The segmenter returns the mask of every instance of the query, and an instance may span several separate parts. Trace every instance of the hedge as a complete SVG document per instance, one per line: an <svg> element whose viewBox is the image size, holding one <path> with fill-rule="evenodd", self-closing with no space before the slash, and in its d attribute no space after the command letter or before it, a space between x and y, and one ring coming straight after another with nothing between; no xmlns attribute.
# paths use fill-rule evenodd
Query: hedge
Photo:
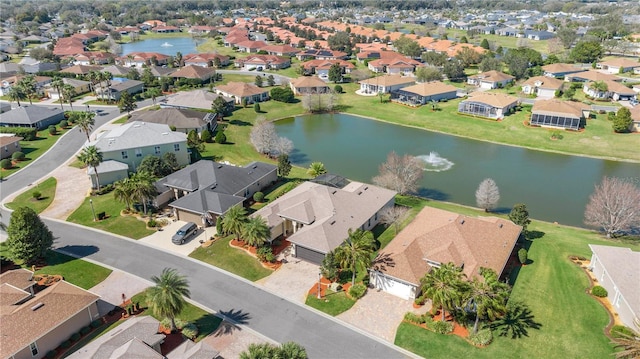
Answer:
<svg viewBox="0 0 640 359"><path fill-rule="evenodd" d="M37 136L37 131L35 128L25 127L0 127L0 133L11 133L24 138L24 140L29 141L35 140Z"/></svg>

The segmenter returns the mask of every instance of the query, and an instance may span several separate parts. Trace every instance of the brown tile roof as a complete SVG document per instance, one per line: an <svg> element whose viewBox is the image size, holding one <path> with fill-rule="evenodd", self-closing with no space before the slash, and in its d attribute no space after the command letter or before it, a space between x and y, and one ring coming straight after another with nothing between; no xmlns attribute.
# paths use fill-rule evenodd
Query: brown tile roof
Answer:
<svg viewBox="0 0 640 359"><path fill-rule="evenodd" d="M535 87L544 89L548 89L559 90L564 85L564 81L562 80L546 76L536 76L528 79L521 85L523 86L527 85Z"/></svg>
<svg viewBox="0 0 640 359"><path fill-rule="evenodd" d="M408 226L399 233L379 254L374 263L374 268L385 274L418 285L419 281L431 268L426 259L439 263L453 262L458 266L463 266L463 272L470 278L479 275L480 266L493 269L500 275L514 247L522 228L507 220L494 217L471 217L426 206Z"/></svg>
<svg viewBox="0 0 640 359"><path fill-rule="evenodd" d="M261 94L269 91L267 90L247 83L241 82L229 82L228 84L216 86L218 90L234 96L240 97L244 97Z"/></svg>
<svg viewBox="0 0 640 359"><path fill-rule="evenodd" d="M319 59L311 60L303 63L303 67L306 69L316 68L319 69L329 69L333 64L338 63L341 67L350 69L354 69L356 67L352 63L344 60L338 59L325 59L327 60Z"/></svg>
<svg viewBox="0 0 640 359"><path fill-rule="evenodd" d="M170 77L179 78L186 78L195 79L206 80L210 78L215 74L215 69L209 68L193 65L184 66L184 67L170 74Z"/></svg>
<svg viewBox="0 0 640 359"><path fill-rule="evenodd" d="M606 80L619 81L623 80L621 78L611 74L608 74L593 70L588 70L586 71L580 72L566 75L566 77L570 79L574 78L578 78L583 79L590 81L604 81Z"/></svg>
<svg viewBox="0 0 640 359"><path fill-rule="evenodd" d="M77 74L85 75L92 71L102 71L102 67L97 66L83 65L75 65L68 68L60 70L59 72Z"/></svg>
<svg viewBox="0 0 640 359"><path fill-rule="evenodd" d="M482 103L498 108L503 108L513 104L517 102L519 98L512 96L508 95L499 93L492 93L485 92L481 93L474 93L469 99L462 101L465 102L469 101Z"/></svg>
<svg viewBox="0 0 640 359"><path fill-rule="evenodd" d="M12 144L16 142L18 142L23 139L22 137L12 136L0 136L0 146L4 146Z"/></svg>
<svg viewBox="0 0 640 359"><path fill-rule="evenodd" d="M512 76L495 70L491 70L491 71L484 72L476 74L477 75L470 76L470 78L474 78L480 80L488 82L500 82L508 80L510 81L516 78Z"/></svg>
<svg viewBox="0 0 640 359"><path fill-rule="evenodd" d="M327 87L327 84L325 82L314 76L305 76L297 78L291 80L291 84L296 88L315 87Z"/></svg>
<svg viewBox="0 0 640 359"><path fill-rule="evenodd" d="M395 85L404 84L414 84L417 80L413 77L408 76L392 75L386 75L382 76L375 77L360 81L359 83L364 84L384 86L386 87Z"/></svg>
<svg viewBox="0 0 640 359"><path fill-rule="evenodd" d="M261 50L268 52L279 53L297 53L298 49L286 44L284 45L269 45L265 46L260 49Z"/></svg>
<svg viewBox="0 0 640 359"><path fill-rule="evenodd" d="M631 117L634 122L640 122L640 106L636 105L630 110L631 114Z"/></svg>
<svg viewBox="0 0 640 359"><path fill-rule="evenodd" d="M253 55L247 57L243 59L236 59L235 62L240 65L249 64L282 64L290 62L290 58L281 56L273 55Z"/></svg>
<svg viewBox="0 0 640 359"><path fill-rule="evenodd" d="M420 83L406 87L402 88L402 90L407 92L414 93L421 96L431 96L439 94L447 93L452 92L457 92L458 88L454 86L438 81L430 81L432 82Z"/></svg>
<svg viewBox="0 0 640 359"><path fill-rule="evenodd" d="M551 73L564 73L577 72L582 71L582 69L572 64L562 63L554 63L556 64L551 64L543 66L542 67L543 71Z"/></svg>
<svg viewBox="0 0 640 359"><path fill-rule="evenodd" d="M532 108L532 113L551 115L557 115L570 116L576 118L583 118L583 110L589 110L591 107L580 102L568 101L564 101L553 99L547 100L536 100Z"/></svg>
<svg viewBox="0 0 640 359"><path fill-rule="evenodd" d="M601 65L611 66L618 67L632 68L636 67L640 67L640 62L636 61L638 60L633 60L625 58L616 58L609 60L600 62Z"/></svg>
<svg viewBox="0 0 640 359"><path fill-rule="evenodd" d="M634 90L618 82L609 80L605 80L607 81L603 81L607 84L608 90L610 92L626 95L634 95L636 94Z"/></svg>
<svg viewBox="0 0 640 359"><path fill-rule="evenodd" d="M236 44L237 47L239 47L251 49L260 49L268 44L264 43L266 42L260 41L245 40Z"/></svg>
<svg viewBox="0 0 640 359"><path fill-rule="evenodd" d="M2 335L0 339L0 357L9 357L51 331L98 300L99 296L64 281L59 281L36 294L33 298L21 304L4 308L0 314L0 321L2 325ZM0 282L4 285L10 285L5 281L7 272L0 276ZM42 303L40 307L35 310L31 309L34 305ZM87 313L87 323L90 317Z"/></svg>

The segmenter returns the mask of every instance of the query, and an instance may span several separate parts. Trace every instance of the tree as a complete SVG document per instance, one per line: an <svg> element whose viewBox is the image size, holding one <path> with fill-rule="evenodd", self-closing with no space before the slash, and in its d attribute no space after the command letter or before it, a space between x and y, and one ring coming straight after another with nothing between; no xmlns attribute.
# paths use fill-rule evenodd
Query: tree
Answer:
<svg viewBox="0 0 640 359"><path fill-rule="evenodd" d="M518 257L519 260L522 265L526 264L528 259L528 253L526 249L524 248L520 248L517 253Z"/></svg>
<svg viewBox="0 0 640 359"><path fill-rule="evenodd" d="M456 53L455 57L461 61L463 67L469 67L470 65L479 63L482 59L479 53L473 49L465 46Z"/></svg>
<svg viewBox="0 0 640 359"><path fill-rule="evenodd" d="M354 231L351 229L348 230L348 237L342 245L336 248L335 253L336 260L339 262L342 269L349 269L352 273L352 285L355 285L356 272L358 267L368 268L371 263L371 257L374 251L375 251L373 234L369 231L365 231L359 228Z"/></svg>
<svg viewBox="0 0 640 359"><path fill-rule="evenodd" d="M254 110L256 113L260 113L261 111L261 109L259 103L255 103L254 106Z"/></svg>
<svg viewBox="0 0 640 359"><path fill-rule="evenodd" d="M30 104L32 104L33 99L37 93L37 84L34 75L28 75L19 80L17 84L23 91Z"/></svg>
<svg viewBox="0 0 640 359"><path fill-rule="evenodd" d="M226 143L227 139L227 138L224 132L224 131L219 130L221 131L217 131L215 138L215 142L219 144L223 144Z"/></svg>
<svg viewBox="0 0 640 359"><path fill-rule="evenodd" d="M133 98L133 97L128 91L124 91L121 95L120 99L118 103L118 107L121 113L126 111L128 115L129 113L137 108L137 105Z"/></svg>
<svg viewBox="0 0 640 359"><path fill-rule="evenodd" d="M92 145L93 146L88 146L83 148L81 152L76 158L81 161L84 165L89 166L93 168L96 175L97 189L100 190L100 182L97 167L103 160L103 154L96 146Z"/></svg>
<svg viewBox="0 0 640 359"><path fill-rule="evenodd" d="M180 275L174 268L164 268L160 277L154 276L150 279L156 284L147 289L146 296L148 306L156 316L170 319L172 332L176 330L175 318L181 313L186 304L184 297L190 298L190 293L188 281L185 276Z"/></svg>
<svg viewBox="0 0 640 359"><path fill-rule="evenodd" d="M55 89L58 94L60 101L60 105L61 109L63 109L62 104L62 87L64 86L64 82L63 81L60 77L56 76L52 79L51 86Z"/></svg>
<svg viewBox="0 0 640 359"><path fill-rule="evenodd" d="M261 75L256 75L255 80L254 82L257 87L262 87L263 85L263 79Z"/></svg>
<svg viewBox="0 0 640 359"><path fill-rule="evenodd" d="M323 259L320 269L322 276L332 281L334 281L338 278L339 272L338 273L339 268L339 264L336 259L334 251L329 251Z"/></svg>
<svg viewBox="0 0 640 359"><path fill-rule="evenodd" d="M487 178L482 181L477 189L475 193L477 206L485 210L485 212L488 212L496 207L500 197L498 186L496 185L495 181L490 178Z"/></svg>
<svg viewBox="0 0 640 359"><path fill-rule="evenodd" d="M341 51L349 53L351 52L351 40L349 36L346 32L339 32L334 35L327 38L327 41L330 49L336 51Z"/></svg>
<svg viewBox="0 0 640 359"><path fill-rule="evenodd" d="M143 214L147 214L147 202L158 194L154 184L156 179L151 173L144 171L139 170L130 177L131 184L133 188L132 199L143 204Z"/></svg>
<svg viewBox="0 0 640 359"><path fill-rule="evenodd" d="M72 104L73 98L76 94L75 87L69 84L64 84L62 88L62 92L63 98L67 100L70 106L71 110L72 112L73 110Z"/></svg>
<svg viewBox="0 0 640 359"><path fill-rule="evenodd" d="M125 204L127 211L130 211L133 200L133 194L134 192L133 183L128 177L123 179L115 182L114 185L114 191L113 189L114 199L117 201Z"/></svg>
<svg viewBox="0 0 640 359"><path fill-rule="evenodd" d="M149 97L151 98L154 105L156 104L156 100L162 93L160 89L156 87L152 87L154 88L148 88L146 92Z"/></svg>
<svg viewBox="0 0 640 359"><path fill-rule="evenodd" d="M247 220L247 213L245 209L242 205L237 205L230 208L223 216L222 224L223 230L225 234L234 234L236 240L239 240L243 230L244 224Z"/></svg>
<svg viewBox="0 0 640 359"><path fill-rule="evenodd" d="M462 36L459 41L461 43L468 43L468 40L466 36Z"/></svg>
<svg viewBox="0 0 640 359"><path fill-rule="evenodd" d="M462 302L463 277L462 268L458 267L453 263L449 263L443 264L439 267L433 267L421 280L422 290L424 297L431 299L434 307L441 307L442 321L445 321L445 311L448 310L450 311Z"/></svg>
<svg viewBox="0 0 640 359"><path fill-rule="evenodd" d="M575 89L570 87L571 88L568 88L564 91L562 96L566 99L568 100L572 100L575 95L576 91Z"/></svg>
<svg viewBox="0 0 640 359"><path fill-rule="evenodd" d="M81 112L77 114L74 120L75 124L79 127L80 130L85 133L88 143L90 140L90 134L95 124L94 116L95 118L95 113L91 112Z"/></svg>
<svg viewBox="0 0 640 359"><path fill-rule="evenodd" d="M335 83L340 82L342 82L342 71L341 67L339 63L335 63L333 64L332 64L329 70L328 76L329 80Z"/></svg>
<svg viewBox="0 0 640 359"><path fill-rule="evenodd" d="M429 66L425 66L423 67L418 67L415 72L415 75L418 82L441 81L442 79L442 74L438 68Z"/></svg>
<svg viewBox="0 0 640 359"><path fill-rule="evenodd" d="M421 56L422 50L421 46L417 42L410 38L405 36L402 36L396 40L393 44L399 53L412 58L417 58Z"/></svg>
<svg viewBox="0 0 640 359"><path fill-rule="evenodd" d="M214 113L216 113L222 118L229 115L229 110L228 112L229 106L227 102L226 102L222 96L218 96L212 103L211 109L212 109Z"/></svg>
<svg viewBox="0 0 640 359"><path fill-rule="evenodd" d="M272 150L275 142L277 138L277 133L274 124L263 117L259 117L256 122L251 131L250 136L250 141L256 150L258 152L262 154L269 154Z"/></svg>
<svg viewBox="0 0 640 359"><path fill-rule="evenodd" d="M146 172L152 175L157 178L161 178L166 176L172 173L172 171L165 161L163 161L160 157L152 155L146 155L142 160L137 168L137 172Z"/></svg>
<svg viewBox="0 0 640 359"><path fill-rule="evenodd" d="M447 63L448 59L447 55L443 53L431 51L427 52L424 52L421 56L422 61L426 64L437 67L443 66Z"/></svg>
<svg viewBox="0 0 640 359"><path fill-rule="evenodd" d="M290 172L292 167L291 163L287 154L280 154L278 157L277 172L279 177L284 177L288 176Z"/></svg>
<svg viewBox="0 0 640 359"><path fill-rule="evenodd" d="M379 166L379 175L373 178L374 184L393 190L401 194L407 194L417 191L418 187L418 182L422 179L424 170L424 163L416 157L406 154L402 156L397 155L394 151L387 156L387 161Z"/></svg>
<svg viewBox="0 0 640 359"><path fill-rule="evenodd" d="M20 108L21 106L20 100L25 98L26 96L24 89L19 84L15 84L9 89L8 96L11 101L15 101Z"/></svg>
<svg viewBox="0 0 640 359"><path fill-rule="evenodd" d="M162 159L163 161L171 171L172 172L174 172L181 168L177 160L175 153L171 152L167 152L163 154Z"/></svg>
<svg viewBox="0 0 640 359"><path fill-rule="evenodd" d="M501 61L498 59L491 57L485 57L480 63L478 67L478 68L481 72L494 71L501 71L503 66Z"/></svg>
<svg viewBox="0 0 640 359"><path fill-rule="evenodd" d="M632 333L626 333L622 332L618 334L618 337L614 337L611 344L615 344L614 349L621 349L620 351L616 351L615 355L616 359L621 359L636 358L640 357L640 333L632 330ZM640 327L640 322L637 318L633 321L636 327Z"/></svg>
<svg viewBox="0 0 640 359"><path fill-rule="evenodd" d="M571 51L570 57L573 61L581 63L590 63L600 60L604 54L604 51L600 42L591 40L580 40Z"/></svg>
<svg viewBox="0 0 640 359"><path fill-rule="evenodd" d="M211 132L207 129L205 129L201 132L200 137L201 141L206 143L210 143L214 140L213 139Z"/></svg>
<svg viewBox="0 0 640 359"><path fill-rule="evenodd" d="M399 206L396 205L394 206L384 208L380 213L380 222L388 226L394 226L394 235L397 235L399 228L403 221L407 219L409 213L407 207Z"/></svg>
<svg viewBox="0 0 640 359"><path fill-rule="evenodd" d="M271 233L269 227L266 222L260 215L256 217L250 217L243 223L242 230L242 236L245 241L249 246L260 247L266 242L270 239Z"/></svg>
<svg viewBox="0 0 640 359"><path fill-rule="evenodd" d="M267 343L260 343L262 344L253 343L249 345L247 350L240 353L239 359L265 359L269 358L292 359L307 359L308 357L305 348L298 344L293 342L287 342L278 346Z"/></svg>
<svg viewBox="0 0 640 359"><path fill-rule="evenodd" d="M636 229L640 226L640 189L629 180L613 177L605 177L601 183L596 185L594 192L590 197L585 212L585 224L596 227L605 232L607 238Z"/></svg>
<svg viewBox="0 0 640 359"><path fill-rule="evenodd" d="M484 37L480 44L480 48L481 47L488 50L490 49L490 45L487 39L485 38Z"/></svg>
<svg viewBox="0 0 640 359"><path fill-rule="evenodd" d="M267 78L267 82L269 87L275 86L275 79L273 75L271 73Z"/></svg>
<svg viewBox="0 0 640 359"><path fill-rule="evenodd" d="M327 172L323 163L321 162L312 162L309 167L307 171L308 174L314 178L326 173L328 173Z"/></svg>
<svg viewBox="0 0 640 359"><path fill-rule="evenodd" d="M569 28L565 26L563 26L556 30L556 35L559 40L560 38L560 40L562 44L565 49L570 49L573 43L578 37L578 35L574 29Z"/></svg>
<svg viewBox="0 0 640 359"><path fill-rule="evenodd" d="M443 68L443 72L447 77L451 81L458 82L463 80L466 76L464 72L464 67L461 62L457 59L451 59L450 61L446 62Z"/></svg>
<svg viewBox="0 0 640 359"><path fill-rule="evenodd" d="M473 330L473 334L477 333L479 321L480 317L487 317L491 320L494 320L506 311L506 305L509 294L509 285L501 283L495 271L488 268L480 268L480 273L483 279L474 278L466 287L465 297L467 305L475 314L475 320Z"/></svg>
<svg viewBox="0 0 640 359"><path fill-rule="evenodd" d="M508 216L509 220L519 226L523 227L522 233L526 238L527 232L527 228L531 221L529 217L529 213L527 209L525 204L520 203L515 205L514 206Z"/></svg>
<svg viewBox="0 0 640 359"><path fill-rule="evenodd" d="M288 87L284 88L280 87L275 87L277 88L273 88L270 92L270 97L274 100L280 102L289 103L293 102L295 96L292 90Z"/></svg>
<svg viewBox="0 0 640 359"><path fill-rule="evenodd" d="M621 107L618 111L613 120L612 127L615 133L626 133L630 132L631 127L633 123L633 119L632 119L630 110L625 107Z"/></svg>
<svg viewBox="0 0 640 359"><path fill-rule="evenodd" d="M18 207L11 215L7 229L7 245L10 258L15 261L22 261L27 264L33 263L44 256L53 244L53 234L41 220L36 212L31 207Z"/></svg>

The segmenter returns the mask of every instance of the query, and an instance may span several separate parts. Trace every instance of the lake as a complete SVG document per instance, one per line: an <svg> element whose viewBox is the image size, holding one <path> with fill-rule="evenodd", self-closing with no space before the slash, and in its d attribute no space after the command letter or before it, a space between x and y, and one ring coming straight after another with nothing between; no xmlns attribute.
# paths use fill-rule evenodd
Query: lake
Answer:
<svg viewBox="0 0 640 359"><path fill-rule="evenodd" d="M162 38L154 39L150 39L123 44L122 45L122 55L126 55L133 52L156 52L174 57L178 51L184 55L197 52L196 48L202 40L196 40L188 36L185 37Z"/></svg>
<svg viewBox="0 0 640 359"><path fill-rule="evenodd" d="M345 114L324 114L297 117L276 122L276 128L279 134L292 140L295 147L290 156L292 163L306 168L313 161L323 162L328 171L354 180L369 182L377 174L379 165L385 161L388 153L409 154L420 157L425 163L425 171L420 190L421 196L475 206L475 192L480 182L486 178L494 179L500 190L499 212L508 212L515 203L525 203L532 218L576 226L583 226L584 209L595 184L600 182L604 176L611 176L640 179L640 164L610 161L590 158L557 154L489 143L381 122Z"/></svg>

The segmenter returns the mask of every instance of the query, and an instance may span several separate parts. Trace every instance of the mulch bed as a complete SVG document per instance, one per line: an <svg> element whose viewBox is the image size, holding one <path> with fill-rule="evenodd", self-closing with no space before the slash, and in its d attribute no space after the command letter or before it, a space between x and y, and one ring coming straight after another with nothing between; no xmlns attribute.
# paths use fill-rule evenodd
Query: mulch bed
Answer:
<svg viewBox="0 0 640 359"><path fill-rule="evenodd" d="M257 247L247 245L244 241L233 239L229 243L230 246L243 250L249 254L257 259ZM270 262L264 262L260 261L260 263L263 267L268 269L275 270L279 269L282 265L282 261L276 261L272 263ZM275 256L276 255L287 247L281 248L281 245L276 247L272 246L272 250ZM276 249L280 249L278 253L276 253ZM285 242L290 243L287 241L282 241Z"/></svg>
<svg viewBox="0 0 640 359"><path fill-rule="evenodd" d="M323 276L320 281L321 285L320 286L320 293L321 297L325 297L326 295L326 291L329 286L332 282ZM308 292L308 296L309 295L317 296L318 285L315 283Z"/></svg>
<svg viewBox="0 0 640 359"><path fill-rule="evenodd" d="M165 334L165 338L163 342L160 346L161 350L161 354L166 356L166 355L177 347L185 341L185 339L179 331L172 333L169 328L165 328L161 326L158 332Z"/></svg>

